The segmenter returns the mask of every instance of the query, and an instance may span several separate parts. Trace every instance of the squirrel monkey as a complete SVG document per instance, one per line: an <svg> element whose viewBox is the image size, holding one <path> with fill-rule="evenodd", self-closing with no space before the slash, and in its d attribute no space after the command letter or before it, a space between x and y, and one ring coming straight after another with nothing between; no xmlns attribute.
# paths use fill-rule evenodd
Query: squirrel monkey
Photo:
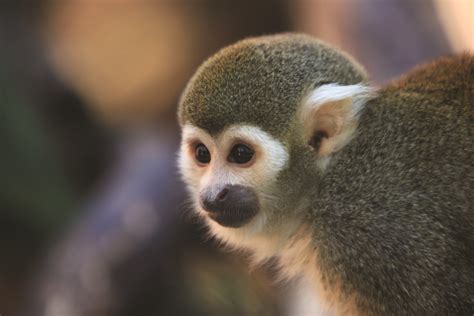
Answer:
<svg viewBox="0 0 474 316"><path fill-rule="evenodd" d="M206 61L192 77L181 98L178 116L183 131L179 163L181 172L194 201L196 211L207 223L212 234L227 245L250 250L257 262L276 257L284 277L304 277L314 285L315 293L335 315L473 315L474 309L474 57L468 54L445 58L417 68L401 79L377 91L370 88L365 70L348 55L306 35L285 34L247 39L223 49Z"/></svg>

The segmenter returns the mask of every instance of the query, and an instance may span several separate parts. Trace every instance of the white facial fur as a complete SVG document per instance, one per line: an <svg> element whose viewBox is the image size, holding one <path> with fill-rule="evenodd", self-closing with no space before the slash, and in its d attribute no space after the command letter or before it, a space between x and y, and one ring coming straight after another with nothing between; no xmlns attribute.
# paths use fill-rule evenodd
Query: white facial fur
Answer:
<svg viewBox="0 0 474 316"><path fill-rule="evenodd" d="M293 210L280 210L289 215L275 225L272 219L272 207L278 207L272 198L272 185L275 181L275 177L288 165L289 155L287 150L281 142L262 130L254 126L236 125L228 128L214 137L210 135L204 130L191 125L184 125L179 163L182 175L192 195L197 212L204 217L211 230L225 245L241 247L253 250L253 260L257 263L274 256L278 257L283 277L288 279L303 274L327 308L337 314L347 314L351 307L350 302L346 304L338 303L341 299L337 284L327 288L323 288L311 226L301 215L311 208L312 201L303 197ZM303 101L299 111L299 117L304 130L304 140L306 144L315 131L324 131L326 135L321 144L314 152L319 169L323 172L327 168L333 153L343 148L355 135L360 113L366 102L374 94L370 88L362 84L347 86L328 84L319 87L310 92ZM230 228L222 226L208 218L205 211L199 206L199 193L210 187L216 195L225 184L239 184L255 188L261 205L258 215L245 225L239 228ZM228 162L227 157L231 148L237 141L251 145L256 155L254 163L246 167L239 166ZM198 165L194 157L194 145L197 141L203 143L211 153L211 162L205 166Z"/></svg>
<svg viewBox="0 0 474 316"><path fill-rule="evenodd" d="M180 170L194 201L196 211L205 218L212 232L225 242L235 245L242 244L243 239L248 239L262 232L268 218L269 210L266 201L271 194L271 185L278 174L286 166L289 157L285 146L277 139L257 127L245 125L234 125L227 128L217 135L212 136L204 130L191 125L185 125L182 130L182 140L179 161ZM209 219L205 212L199 204L199 194L205 190L216 196L225 185L241 185L254 187L260 202L260 209L257 215L249 223L239 228L230 228L222 226ZM243 143L248 145L254 150L255 154L252 164L243 166L228 162L227 158L231 149L236 143ZM198 164L195 159L194 147L196 143L203 143L208 149L211 155L211 161L205 165Z"/></svg>
<svg viewBox="0 0 474 316"><path fill-rule="evenodd" d="M256 249L255 255L261 257L270 257L280 250L301 224L300 218L289 218L278 227L273 227L274 231L270 232L268 222L275 205L271 203L272 197L272 185L276 176L287 164L289 157L287 149L279 140L257 127L246 125L233 125L216 135L211 135L204 130L186 123L182 129L182 139L179 163L181 173L192 196L195 210L205 219L213 234L227 245ZM371 96L371 89L363 84L344 86L336 84L328 84L319 87L310 92L300 108L300 118L308 137L318 128L327 127L328 138L324 140L318 154L318 164L321 170L325 169L329 162L332 153L345 146L354 134L359 114L365 102ZM215 197L225 185L243 185L255 188L259 199L261 208L256 216L250 222L239 228L224 227L210 219L200 205L199 200L200 193L206 191ZM227 158L233 145L240 142L250 145L255 152L255 162L248 166L242 166L228 162ZM195 159L194 147L196 143L202 143L210 150L211 160L207 165L199 165ZM300 214L299 210L284 210L289 214ZM297 208L309 207L303 200Z"/></svg>

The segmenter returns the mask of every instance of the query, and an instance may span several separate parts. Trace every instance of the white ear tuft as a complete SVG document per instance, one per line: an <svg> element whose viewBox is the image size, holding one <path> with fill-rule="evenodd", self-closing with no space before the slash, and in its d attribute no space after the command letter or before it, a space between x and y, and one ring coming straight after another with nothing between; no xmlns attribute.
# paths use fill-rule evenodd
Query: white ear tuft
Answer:
<svg viewBox="0 0 474 316"><path fill-rule="evenodd" d="M323 105L332 102L341 101L347 99L351 99L352 103L352 111L354 115L358 114L367 100L372 96L373 92L372 88L363 84L349 85L342 86L337 84L326 84L314 89L307 98L307 104L314 110Z"/></svg>
<svg viewBox="0 0 474 316"><path fill-rule="evenodd" d="M349 85L343 86L336 84L327 84L319 87L310 92L303 103L301 110L301 117L305 130L305 141L316 150L320 156L327 156L345 146L352 138L356 129L360 112L367 101L373 96L373 89L363 84Z"/></svg>

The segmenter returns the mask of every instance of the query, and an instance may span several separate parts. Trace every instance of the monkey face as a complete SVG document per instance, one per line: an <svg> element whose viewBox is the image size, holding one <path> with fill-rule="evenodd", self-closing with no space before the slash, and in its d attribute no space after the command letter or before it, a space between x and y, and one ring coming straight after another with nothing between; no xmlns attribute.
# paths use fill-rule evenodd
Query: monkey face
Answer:
<svg viewBox="0 0 474 316"><path fill-rule="evenodd" d="M180 159L181 173L191 193L196 211L209 225L212 233L227 244L259 249L267 252L278 247L283 234L290 234L304 221L309 202L318 191L321 175L330 163L332 154L344 147L352 138L357 125L357 118L368 90L363 86L366 76L362 68L351 59L323 43L303 35L283 35L244 40L221 50L201 65L188 84L181 98L178 113L178 119L183 131Z"/></svg>
<svg viewBox="0 0 474 316"><path fill-rule="evenodd" d="M237 228L245 226L256 228L263 225L268 215L266 211L271 185L278 174L285 166L288 160L288 152L282 143L267 133L256 127L241 125L230 126L217 135L211 135L203 129L190 125L184 125L180 157L180 167L183 177L191 192L197 212L201 215L212 225L230 228Z"/></svg>

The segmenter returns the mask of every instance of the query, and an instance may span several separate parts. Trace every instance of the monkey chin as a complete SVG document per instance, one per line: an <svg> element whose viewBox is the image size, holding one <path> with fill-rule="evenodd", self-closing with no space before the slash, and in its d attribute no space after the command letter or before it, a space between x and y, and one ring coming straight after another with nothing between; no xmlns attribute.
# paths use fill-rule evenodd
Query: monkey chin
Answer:
<svg viewBox="0 0 474 316"><path fill-rule="evenodd" d="M224 245L233 248L241 248L252 249L255 241L255 238L260 239L265 235L265 228L267 224L267 215L263 210L259 210L259 212L245 223L238 227L225 226L212 219L207 214L203 214L200 212L204 217L206 223L209 229L209 233L214 236Z"/></svg>
<svg viewBox="0 0 474 316"><path fill-rule="evenodd" d="M249 223L258 213L258 208L249 208L244 210L227 210L220 212L208 212L207 215L213 221L224 227L231 228L239 228Z"/></svg>

